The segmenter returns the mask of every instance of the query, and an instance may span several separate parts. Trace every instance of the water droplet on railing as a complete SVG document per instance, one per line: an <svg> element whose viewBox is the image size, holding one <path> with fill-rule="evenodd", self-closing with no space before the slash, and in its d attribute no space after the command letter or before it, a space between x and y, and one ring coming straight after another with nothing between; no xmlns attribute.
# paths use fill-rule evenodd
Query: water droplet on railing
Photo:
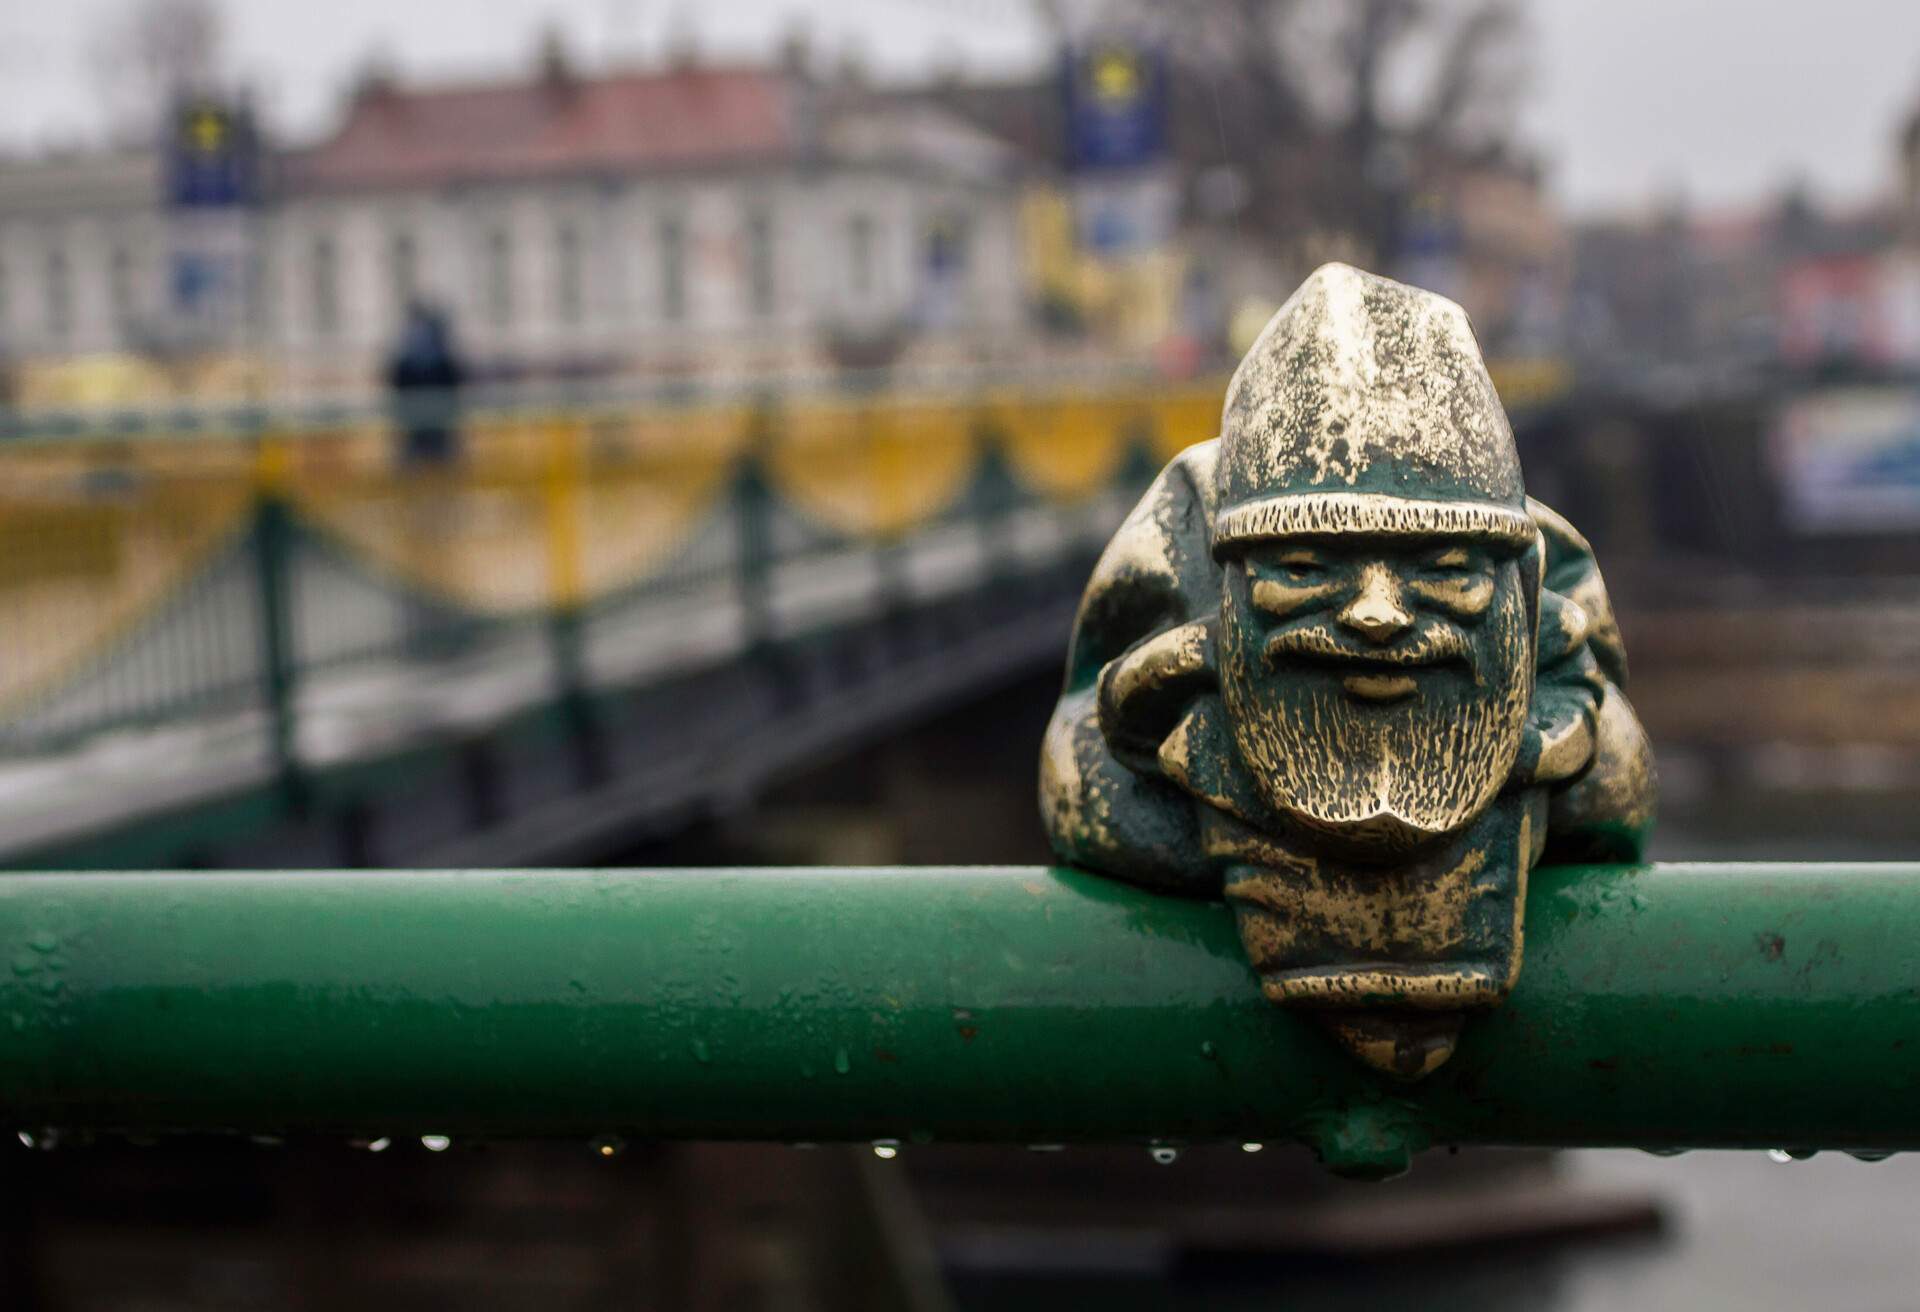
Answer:
<svg viewBox="0 0 1920 1312"><path fill-rule="evenodd" d="M1818 1150L1811 1148L1796 1148L1787 1150L1789 1158L1795 1161L1807 1161L1817 1155Z"/></svg>
<svg viewBox="0 0 1920 1312"><path fill-rule="evenodd" d="M1150 1155L1153 1161L1161 1165L1171 1165L1178 1160L1180 1153L1179 1149L1168 1145L1155 1145L1150 1150Z"/></svg>
<svg viewBox="0 0 1920 1312"><path fill-rule="evenodd" d="M1883 1161L1894 1155L1893 1151L1885 1150L1857 1150L1848 1152L1850 1156L1862 1162L1873 1163Z"/></svg>
<svg viewBox="0 0 1920 1312"><path fill-rule="evenodd" d="M590 1147L594 1154L602 1158L613 1158L625 1149L625 1141L617 1135L606 1134L598 1136L591 1141Z"/></svg>
<svg viewBox="0 0 1920 1312"><path fill-rule="evenodd" d="M874 1156L882 1160L891 1160L898 1156L899 1149L898 1140L875 1140L871 1145Z"/></svg>
<svg viewBox="0 0 1920 1312"><path fill-rule="evenodd" d="M382 1153L391 1145L391 1137L383 1136L371 1140L365 1143L365 1149L372 1153Z"/></svg>
<svg viewBox="0 0 1920 1312"><path fill-rule="evenodd" d="M438 1153L446 1151L451 1145L452 1141L449 1136L436 1134L429 1134L420 1136L420 1144L430 1152Z"/></svg>
<svg viewBox="0 0 1920 1312"><path fill-rule="evenodd" d="M17 1132L17 1137L20 1143L25 1147L31 1149L37 1146L36 1138L32 1132L25 1130L21 1130Z"/></svg>
<svg viewBox="0 0 1920 1312"><path fill-rule="evenodd" d="M1673 1157L1684 1154L1688 1149L1680 1147L1663 1146L1643 1149L1646 1153L1661 1157Z"/></svg>
<svg viewBox="0 0 1920 1312"><path fill-rule="evenodd" d="M1029 1151L1044 1153L1056 1153L1064 1150L1064 1145L1057 1143L1035 1143L1027 1145Z"/></svg>
<svg viewBox="0 0 1920 1312"><path fill-rule="evenodd" d="M1779 1148L1767 1149L1767 1155L1770 1160L1776 1163L1784 1164L1792 1162L1794 1158L1787 1150Z"/></svg>
<svg viewBox="0 0 1920 1312"><path fill-rule="evenodd" d="M1241 1150L1245 1153L1251 1154L1260 1152L1264 1149L1264 1144L1252 1141L1241 1143Z"/></svg>

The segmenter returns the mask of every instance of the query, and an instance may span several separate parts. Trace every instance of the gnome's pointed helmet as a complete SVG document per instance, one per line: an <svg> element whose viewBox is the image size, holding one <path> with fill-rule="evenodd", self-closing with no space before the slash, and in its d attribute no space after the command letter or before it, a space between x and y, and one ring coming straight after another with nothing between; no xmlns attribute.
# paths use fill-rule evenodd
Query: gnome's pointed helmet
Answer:
<svg viewBox="0 0 1920 1312"><path fill-rule="evenodd" d="M1326 264L1313 273L1271 319L1234 374L1226 394L1217 478L1219 506L1214 550L1225 553L1240 543L1281 537L1348 534L1470 536L1521 546L1534 541L1514 440L1463 309L1444 297L1340 264Z"/></svg>

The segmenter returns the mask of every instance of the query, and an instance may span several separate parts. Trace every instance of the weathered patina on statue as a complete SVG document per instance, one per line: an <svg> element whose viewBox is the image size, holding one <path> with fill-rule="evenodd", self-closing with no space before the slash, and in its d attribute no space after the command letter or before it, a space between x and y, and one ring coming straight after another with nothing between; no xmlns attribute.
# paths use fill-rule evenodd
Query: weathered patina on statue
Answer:
<svg viewBox="0 0 1920 1312"><path fill-rule="evenodd" d="M1220 438L1185 450L1161 474L1102 555L1078 612L1064 691L1042 748L1042 807L1054 846L1065 860L1145 887L1227 900L1267 997L1310 1010L1361 1061L1403 1079L1418 1079L1447 1060L1467 1013L1501 1003L1521 969L1526 873L1542 860L1635 861L1651 823L1654 791L1649 744L1623 693L1625 654L1589 544L1561 517L1525 495L1514 439L1463 312L1453 301L1348 267L1318 269L1268 324L1228 385Z"/></svg>

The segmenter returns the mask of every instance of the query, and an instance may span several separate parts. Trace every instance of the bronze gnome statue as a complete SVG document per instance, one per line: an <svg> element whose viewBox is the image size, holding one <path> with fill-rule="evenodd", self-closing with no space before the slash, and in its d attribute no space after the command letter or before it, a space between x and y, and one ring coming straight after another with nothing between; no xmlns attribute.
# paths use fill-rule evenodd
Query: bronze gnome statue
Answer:
<svg viewBox="0 0 1920 1312"><path fill-rule="evenodd" d="M1527 871L1542 860L1637 860L1653 815L1649 744L1624 695L1625 653L1588 543L1561 517L1525 495L1514 439L1463 311L1450 300L1339 264L1318 269L1271 320L1228 384L1220 438L1186 449L1158 477L1101 556L1078 612L1065 685L1042 749L1042 808L1053 844L1065 861L1148 888L1227 900L1268 999L1309 1010L1361 1061L1405 1080L1427 1075L1450 1055L1466 1014L1501 1003L1520 971Z"/></svg>

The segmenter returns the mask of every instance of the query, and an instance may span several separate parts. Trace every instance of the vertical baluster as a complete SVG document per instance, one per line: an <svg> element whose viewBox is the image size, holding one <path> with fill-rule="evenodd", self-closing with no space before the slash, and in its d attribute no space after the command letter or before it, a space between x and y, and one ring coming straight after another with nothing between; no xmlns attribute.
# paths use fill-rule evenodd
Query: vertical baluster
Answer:
<svg viewBox="0 0 1920 1312"><path fill-rule="evenodd" d="M289 805L297 811L305 808L307 793L298 758L297 672L292 645L290 577L291 527L288 499L291 471L290 451L285 439L263 436L256 443L253 550L257 592L256 615L263 689L268 717L270 757Z"/></svg>
<svg viewBox="0 0 1920 1312"><path fill-rule="evenodd" d="M585 574L583 518L586 473L582 423L577 412L571 411L546 423L542 502L547 549L549 605L548 632L558 699L573 741L578 782L584 787L603 782L610 772L604 737L593 703L585 649Z"/></svg>
<svg viewBox="0 0 1920 1312"><path fill-rule="evenodd" d="M772 517L772 496L768 467L776 424L770 399L756 405L748 421L752 427L734 481L733 495L736 541L736 584L743 641L750 652L763 653L771 648L776 633L772 601L772 574L775 563Z"/></svg>

